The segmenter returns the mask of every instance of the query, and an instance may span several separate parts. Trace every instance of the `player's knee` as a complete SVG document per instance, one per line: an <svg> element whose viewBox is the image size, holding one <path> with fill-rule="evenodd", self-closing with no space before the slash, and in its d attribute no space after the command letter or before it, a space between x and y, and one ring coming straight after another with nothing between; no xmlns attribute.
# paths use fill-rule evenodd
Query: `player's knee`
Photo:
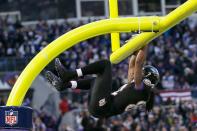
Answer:
<svg viewBox="0 0 197 131"><path fill-rule="evenodd" d="M105 60L101 60L101 64L103 67L103 72L106 68L108 70L111 66L111 62L109 60L103 59Z"/></svg>

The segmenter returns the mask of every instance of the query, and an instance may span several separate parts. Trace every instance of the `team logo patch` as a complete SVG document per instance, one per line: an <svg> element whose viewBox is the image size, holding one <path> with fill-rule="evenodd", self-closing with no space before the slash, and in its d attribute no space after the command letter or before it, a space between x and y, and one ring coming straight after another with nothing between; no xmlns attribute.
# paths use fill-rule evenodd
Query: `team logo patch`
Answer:
<svg viewBox="0 0 197 131"><path fill-rule="evenodd" d="M9 111L5 111L5 124L12 126L17 124L18 122L18 111L13 111L12 109Z"/></svg>
<svg viewBox="0 0 197 131"><path fill-rule="evenodd" d="M99 106L103 106L107 103L106 102L105 98L101 99L99 102Z"/></svg>

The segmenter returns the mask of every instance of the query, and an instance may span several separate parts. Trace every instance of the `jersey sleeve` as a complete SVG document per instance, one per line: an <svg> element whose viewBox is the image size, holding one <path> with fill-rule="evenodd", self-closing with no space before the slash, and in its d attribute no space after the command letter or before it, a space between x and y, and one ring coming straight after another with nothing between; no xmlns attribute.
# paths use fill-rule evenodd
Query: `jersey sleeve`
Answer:
<svg viewBox="0 0 197 131"><path fill-rule="evenodd" d="M120 92L126 88L127 84L122 85L117 91L111 93L111 95L115 96Z"/></svg>

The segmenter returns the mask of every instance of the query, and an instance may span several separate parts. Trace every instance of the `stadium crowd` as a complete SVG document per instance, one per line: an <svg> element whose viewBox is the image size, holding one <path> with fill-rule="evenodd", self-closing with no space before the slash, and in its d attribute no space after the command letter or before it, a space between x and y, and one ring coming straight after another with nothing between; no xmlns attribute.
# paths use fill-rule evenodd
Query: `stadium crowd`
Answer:
<svg viewBox="0 0 197 131"><path fill-rule="evenodd" d="M87 101L86 99L76 102L71 100L63 99L60 108L61 114L59 118L55 118L54 116L43 111L35 111L34 116L34 131L51 131L56 130L65 131L80 130L89 131L95 130L102 131L100 130L124 131L134 130L139 131L164 131L168 130L173 131L183 131L192 130L192 126L197 120L197 103L192 101L186 102L179 102L175 103L170 101L164 106L157 106L162 103L161 99L158 95L155 100L156 105L151 113L141 113L137 112L134 114L126 113L120 116L115 116L109 119L103 119L97 120L91 117L87 111ZM197 71L197 25L191 27L189 20L186 20L149 44L149 48L147 60L147 64L151 64L158 68L161 75L161 81L158 87L166 89L186 89L197 88L197 81L196 77ZM49 24L45 21L41 21L34 26L23 26L20 21L14 21L8 17L4 18L0 18L0 57L14 57L23 59L34 56L49 43L64 33L83 24L83 21L77 24L68 22L66 21L60 24L57 23ZM108 58L111 51L110 48L110 39L109 35L104 35L84 41L61 54L60 58L61 58L69 69L75 69L76 67L80 67L97 60ZM113 67L114 81L114 91L123 83L127 82L127 77L128 59ZM77 106L81 106L82 111L76 112L75 122L76 120L76 127L72 127L67 124L60 124L63 116L67 113L71 112L77 108ZM131 34L121 34L121 43L123 43L131 37ZM2 101L0 105L4 105Z"/></svg>
<svg viewBox="0 0 197 131"><path fill-rule="evenodd" d="M197 108L197 104L191 101L187 101L189 102L185 102L175 103L170 106L162 106L162 107L158 105L154 107L153 111L149 113L139 112L137 111L132 113L128 112L121 115L116 116L106 119L96 119L90 116L89 112L85 110L79 111L74 111L76 107L71 107L74 105L68 105L68 111L63 113L75 112L74 119L74 125L70 125L66 123L62 123L61 126L59 120L54 121L55 119L46 115L46 113L41 112L39 117L35 117L35 124L34 128L39 129L45 131L47 127L48 129L46 130L50 130L52 131L57 128L61 131L75 131L73 130L82 131L94 131L92 130L99 131L191 131L195 131L197 130L196 126L197 114L196 110ZM87 110L85 103L82 108Z"/></svg>
<svg viewBox="0 0 197 131"><path fill-rule="evenodd" d="M149 51L147 60L147 64L151 64L157 67L161 75L161 83L159 87L170 89L175 88L195 88L197 84L196 76L197 72L197 26L190 26L188 20L185 21L168 31L163 35L158 38L149 44ZM23 26L19 20L15 22L7 16L6 18L2 19L0 17L0 57L10 57L25 58L34 56L49 43L58 37L66 32L83 24L83 22L79 22L78 24L70 23L66 21L60 24L57 23L49 24L45 21L41 21L34 26ZM88 63L101 59L107 58L111 52L110 47L110 39L108 34L104 36L100 36L83 42L62 53L61 57L66 64L68 68L74 69L77 66L82 66ZM121 63L115 66L114 71L117 73L114 73L116 77L121 77L120 79L126 82L127 70L128 62L126 60ZM130 38L131 34L121 34L121 43L123 43Z"/></svg>

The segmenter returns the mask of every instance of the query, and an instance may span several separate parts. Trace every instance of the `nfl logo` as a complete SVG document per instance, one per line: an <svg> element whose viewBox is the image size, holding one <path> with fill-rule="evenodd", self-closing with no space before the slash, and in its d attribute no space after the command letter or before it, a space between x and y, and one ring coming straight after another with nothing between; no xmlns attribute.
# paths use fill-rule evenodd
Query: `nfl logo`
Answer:
<svg viewBox="0 0 197 131"><path fill-rule="evenodd" d="M18 123L18 111L13 111L12 109L9 111L5 111L5 124L12 126Z"/></svg>

